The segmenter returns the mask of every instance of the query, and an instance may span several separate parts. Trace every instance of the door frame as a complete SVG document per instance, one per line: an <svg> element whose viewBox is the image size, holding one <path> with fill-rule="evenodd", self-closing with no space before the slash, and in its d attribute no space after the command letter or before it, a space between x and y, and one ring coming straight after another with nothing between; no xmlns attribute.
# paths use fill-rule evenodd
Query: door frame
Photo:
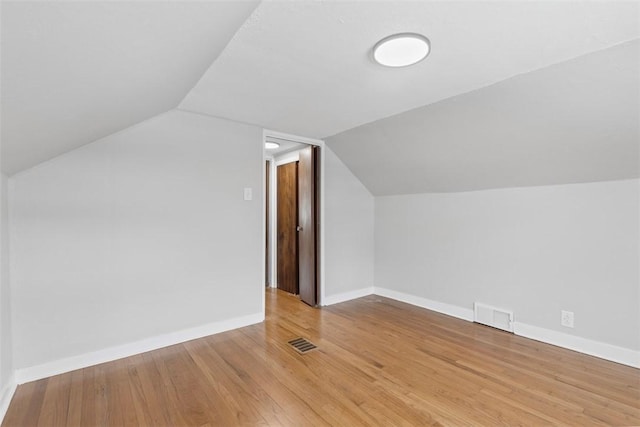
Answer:
<svg viewBox="0 0 640 427"><path fill-rule="evenodd" d="M262 147L263 147L262 175L263 179L262 216L262 236L266 239L266 191L266 160L274 160L272 156L265 151L264 144L268 136L272 137L320 147L320 168L319 172L320 190L320 206L318 224L320 231L318 235L319 239L318 243L320 260L319 271L319 279L317 283L318 305L323 306L325 286L325 229L324 225L325 211L325 145L324 141L280 132L267 129L263 129ZM275 270L275 260L274 253L276 243L275 234L276 225L274 215L270 216L270 229L271 277L271 285L275 286L277 278ZM262 299L262 304L263 316L265 313L265 292L266 284L265 280L266 266L266 256L265 252L266 242L263 242L262 248L263 252L262 257L262 281L260 290ZM271 195L270 206L274 206L274 196L276 192L274 186L276 162L271 161L270 182Z"/></svg>

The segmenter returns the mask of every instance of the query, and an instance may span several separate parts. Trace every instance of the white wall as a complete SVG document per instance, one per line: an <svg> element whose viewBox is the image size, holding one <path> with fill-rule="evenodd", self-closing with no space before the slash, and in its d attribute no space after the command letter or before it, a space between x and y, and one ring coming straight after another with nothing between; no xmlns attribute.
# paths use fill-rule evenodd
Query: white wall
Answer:
<svg viewBox="0 0 640 427"><path fill-rule="evenodd" d="M620 181L440 194L424 194L378 197L375 202L375 286L470 309L475 300L515 311L516 321L634 350L640 350L639 205L639 180ZM561 309L575 312L575 330L560 326Z"/></svg>
<svg viewBox="0 0 640 427"><path fill-rule="evenodd" d="M12 334L11 329L11 310L10 299L8 235L7 186L7 177L1 173L0 178L0 296L0 422L1 422L12 395L13 385Z"/></svg>
<svg viewBox="0 0 640 427"><path fill-rule="evenodd" d="M325 146L325 274L325 304L337 302L343 299L342 295L354 293L350 296L358 296L358 291L366 289L368 293L372 293L374 265L374 198L364 186L329 148Z"/></svg>
<svg viewBox="0 0 640 427"><path fill-rule="evenodd" d="M18 369L29 367L200 326L242 317L262 316L262 258L263 254L262 201L262 128L178 111L171 111L134 127L66 154L11 178L11 207L12 281L15 363ZM243 201L243 187L253 187L253 201Z"/></svg>

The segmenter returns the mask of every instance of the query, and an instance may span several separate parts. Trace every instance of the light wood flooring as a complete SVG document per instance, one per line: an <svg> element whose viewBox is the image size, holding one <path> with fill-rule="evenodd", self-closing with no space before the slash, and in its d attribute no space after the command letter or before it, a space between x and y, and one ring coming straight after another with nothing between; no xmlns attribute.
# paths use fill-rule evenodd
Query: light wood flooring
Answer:
<svg viewBox="0 0 640 427"><path fill-rule="evenodd" d="M324 425L344 426L501 425L640 425L640 370L541 343L376 296L371 296L321 309L312 309L286 293L267 291L267 322L18 386L2 426L92 426L97 425L194 426L276 425L293 426ZM299 335L308 339L320 348L301 356L286 343Z"/></svg>

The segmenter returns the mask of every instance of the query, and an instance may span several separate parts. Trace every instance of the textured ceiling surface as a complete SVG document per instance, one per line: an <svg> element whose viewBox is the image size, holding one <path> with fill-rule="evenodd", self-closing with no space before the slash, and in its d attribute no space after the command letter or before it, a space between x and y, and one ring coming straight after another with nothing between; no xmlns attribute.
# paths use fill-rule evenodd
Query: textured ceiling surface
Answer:
<svg viewBox="0 0 640 427"><path fill-rule="evenodd" d="M233 1L201 2L147 2L143 1L107 2L3 2L1 6L2 122L2 171L11 174L176 107L224 48L258 3Z"/></svg>
<svg viewBox="0 0 640 427"><path fill-rule="evenodd" d="M273 130L315 138L328 138L329 145L374 194L396 194L429 191L445 191L618 179L638 175L638 39L640 35L640 1L285 1L96 1L2 2L2 172L12 174L173 108L250 123ZM371 47L381 38L397 32L419 32L430 38L433 50L426 60L409 68L393 69L375 65L370 58Z"/></svg>
<svg viewBox="0 0 640 427"><path fill-rule="evenodd" d="M352 170L374 195L464 191L494 188L573 183L635 178L639 176L640 115L640 40L635 40L617 46L509 79L488 87L355 128L327 139L327 144Z"/></svg>
<svg viewBox="0 0 640 427"><path fill-rule="evenodd" d="M305 1L301 2L262 2L236 34L231 42L181 104L180 108L260 125L272 129L318 138L323 138L363 124L486 86L508 78L639 37L638 4L629 2L535 1L531 2L511 1L486 2L482 1L346 1ZM372 47L380 38L399 32L418 32L431 39L432 51L427 59L413 67L390 69L373 64L369 56Z"/></svg>

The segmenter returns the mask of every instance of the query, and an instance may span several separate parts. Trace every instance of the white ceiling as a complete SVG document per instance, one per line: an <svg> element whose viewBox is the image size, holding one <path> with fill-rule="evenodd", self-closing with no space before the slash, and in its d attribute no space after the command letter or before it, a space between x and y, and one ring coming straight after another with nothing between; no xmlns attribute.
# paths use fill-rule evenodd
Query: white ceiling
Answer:
<svg viewBox="0 0 640 427"><path fill-rule="evenodd" d="M323 138L363 124L486 86L511 77L639 37L638 3L605 1L497 1L421 1L304 1L300 2L262 2L226 48L180 105L181 109L225 117L303 136ZM431 39L432 51L428 58L414 67L391 69L375 65L369 58L370 50L379 39L398 32L418 32Z"/></svg>
<svg viewBox="0 0 640 427"><path fill-rule="evenodd" d="M457 191L468 189L616 179L637 172L637 116L638 87L637 44L620 44L640 37L640 1L315 1L244 1L139 1L2 2L2 171L11 174L173 108L232 119L311 138L328 138L329 145L376 195L426 191ZM376 66L369 58L370 50L377 40L397 32L419 32L430 38L433 50L428 58L414 67L393 69Z"/></svg>
<svg viewBox="0 0 640 427"><path fill-rule="evenodd" d="M299 150L306 147L308 145L293 140L282 137L267 136L265 140L267 142L273 142L279 144L279 147L272 149L265 149L266 155L274 157L280 156L284 154Z"/></svg>
<svg viewBox="0 0 640 427"><path fill-rule="evenodd" d="M107 2L10 2L2 1L2 80L2 171L11 174L176 107L254 9L258 2L219 1L215 2L149 2L143 1Z"/></svg>
<svg viewBox="0 0 640 427"><path fill-rule="evenodd" d="M587 182L637 178L640 170L640 39L509 79L500 83L352 129L327 139L329 146L374 195L464 191L494 188Z"/></svg>

